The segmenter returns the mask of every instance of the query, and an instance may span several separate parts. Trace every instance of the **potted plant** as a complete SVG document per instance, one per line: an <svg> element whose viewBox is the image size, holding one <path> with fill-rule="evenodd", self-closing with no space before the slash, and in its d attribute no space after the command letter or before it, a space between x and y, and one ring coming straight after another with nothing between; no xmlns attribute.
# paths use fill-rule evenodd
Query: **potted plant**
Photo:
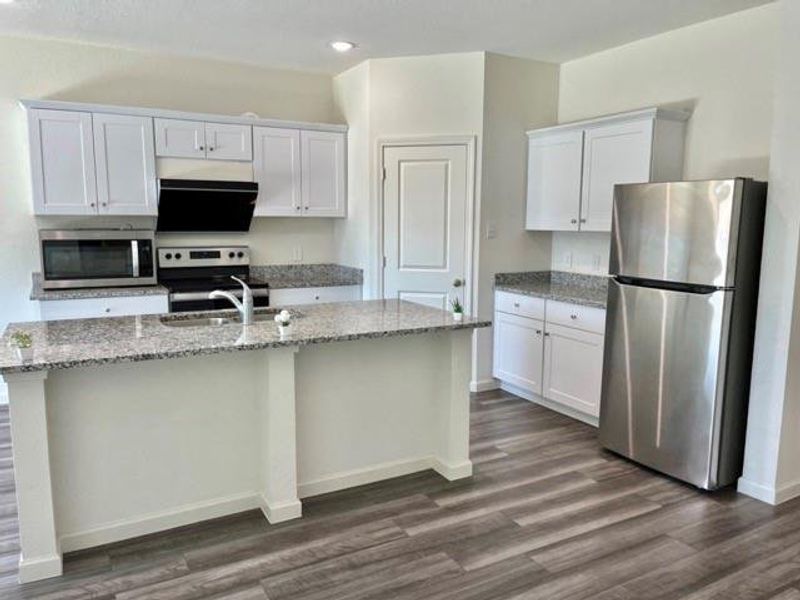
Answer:
<svg viewBox="0 0 800 600"><path fill-rule="evenodd" d="M450 301L452 312L452 316L455 321L463 321L463 307L458 297L454 296Z"/></svg>
<svg viewBox="0 0 800 600"><path fill-rule="evenodd" d="M285 337L289 333L291 322L291 313L286 310L282 310L277 314L275 315L274 319L278 326L278 330L281 337Z"/></svg>
<svg viewBox="0 0 800 600"><path fill-rule="evenodd" d="M10 335L9 345L15 348L18 358L23 361L30 361L33 357L33 339L30 333L23 331L17 331Z"/></svg>

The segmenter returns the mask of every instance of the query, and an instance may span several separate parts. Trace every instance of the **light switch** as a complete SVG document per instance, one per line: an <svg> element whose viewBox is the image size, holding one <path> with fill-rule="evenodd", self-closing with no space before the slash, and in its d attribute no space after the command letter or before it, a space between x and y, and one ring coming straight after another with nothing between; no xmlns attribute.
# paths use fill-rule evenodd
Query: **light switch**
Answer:
<svg viewBox="0 0 800 600"><path fill-rule="evenodd" d="M487 221L486 226L486 232L485 230L486 239L493 239L497 237L497 232L496 223L493 221Z"/></svg>

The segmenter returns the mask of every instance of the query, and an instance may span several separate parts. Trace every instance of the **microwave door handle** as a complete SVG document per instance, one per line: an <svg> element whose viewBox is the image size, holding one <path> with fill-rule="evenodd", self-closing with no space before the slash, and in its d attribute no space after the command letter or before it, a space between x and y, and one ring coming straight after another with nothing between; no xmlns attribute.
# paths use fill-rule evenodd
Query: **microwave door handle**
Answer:
<svg viewBox="0 0 800 600"><path fill-rule="evenodd" d="M138 240L131 240L132 269L132 277L139 277L140 273L139 252L138 244Z"/></svg>

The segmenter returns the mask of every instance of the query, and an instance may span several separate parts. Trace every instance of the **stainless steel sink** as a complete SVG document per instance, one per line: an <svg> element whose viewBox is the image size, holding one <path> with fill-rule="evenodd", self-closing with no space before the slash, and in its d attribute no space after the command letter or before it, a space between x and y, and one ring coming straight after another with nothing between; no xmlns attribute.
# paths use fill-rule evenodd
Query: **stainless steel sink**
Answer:
<svg viewBox="0 0 800 600"><path fill-rule="evenodd" d="M178 314L161 317L160 322L166 326L183 328L192 327L217 327L228 325L240 324L242 319L237 315L233 315L222 317L218 317L202 315L192 316ZM262 309L254 314L254 322L274 321L274 315L281 311L277 308L271 308L269 309ZM290 311L294 320L298 318L302 315L296 311Z"/></svg>

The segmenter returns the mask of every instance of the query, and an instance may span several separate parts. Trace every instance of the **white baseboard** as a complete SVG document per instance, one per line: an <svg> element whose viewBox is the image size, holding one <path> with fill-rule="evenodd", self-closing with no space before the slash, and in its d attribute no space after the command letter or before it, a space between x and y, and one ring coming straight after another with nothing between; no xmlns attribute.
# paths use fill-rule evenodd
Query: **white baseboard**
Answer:
<svg viewBox="0 0 800 600"><path fill-rule="evenodd" d="M435 471L450 481L466 478L472 476L473 468L472 462L468 460L456 465L450 465L438 459L434 459L434 463L433 467Z"/></svg>
<svg viewBox="0 0 800 600"><path fill-rule="evenodd" d="M583 413L582 412L549 400L533 393L506 382L501 382L499 387L503 390L518 396L524 399L564 415L575 419L581 421L594 427L598 427L599 421L597 417Z"/></svg>
<svg viewBox="0 0 800 600"><path fill-rule="evenodd" d="M474 381L476 380L470 381L470 392L474 393L487 391L494 390L500 388L500 384L499 381L493 378L487 379Z"/></svg>
<svg viewBox="0 0 800 600"><path fill-rule="evenodd" d="M20 558L18 568L18 579L20 583L26 583L59 576L62 575L62 558L59 554L50 556L40 557L33 559Z"/></svg>
<svg viewBox="0 0 800 600"><path fill-rule="evenodd" d="M318 495L401 476L429 469L436 469L436 459L432 457L423 457L419 458L385 463L374 466L338 473L322 479L298 484L298 497L303 498Z"/></svg>
<svg viewBox="0 0 800 600"><path fill-rule="evenodd" d="M264 515L270 524L274 524L302 517L302 503L298 500L281 503L270 503L263 495L261 498L261 508Z"/></svg>
<svg viewBox="0 0 800 600"><path fill-rule="evenodd" d="M738 492L769 504L774 505L780 504L800 496L800 481L784 485L778 488L767 486L753 482L742 477L738 480L737 487Z"/></svg>
<svg viewBox="0 0 800 600"><path fill-rule="evenodd" d="M140 516L108 523L85 531L70 533L60 536L60 544L63 552L68 552L110 543L187 525L198 522L263 507L260 495L253 493L245 493L182 506L165 511Z"/></svg>

